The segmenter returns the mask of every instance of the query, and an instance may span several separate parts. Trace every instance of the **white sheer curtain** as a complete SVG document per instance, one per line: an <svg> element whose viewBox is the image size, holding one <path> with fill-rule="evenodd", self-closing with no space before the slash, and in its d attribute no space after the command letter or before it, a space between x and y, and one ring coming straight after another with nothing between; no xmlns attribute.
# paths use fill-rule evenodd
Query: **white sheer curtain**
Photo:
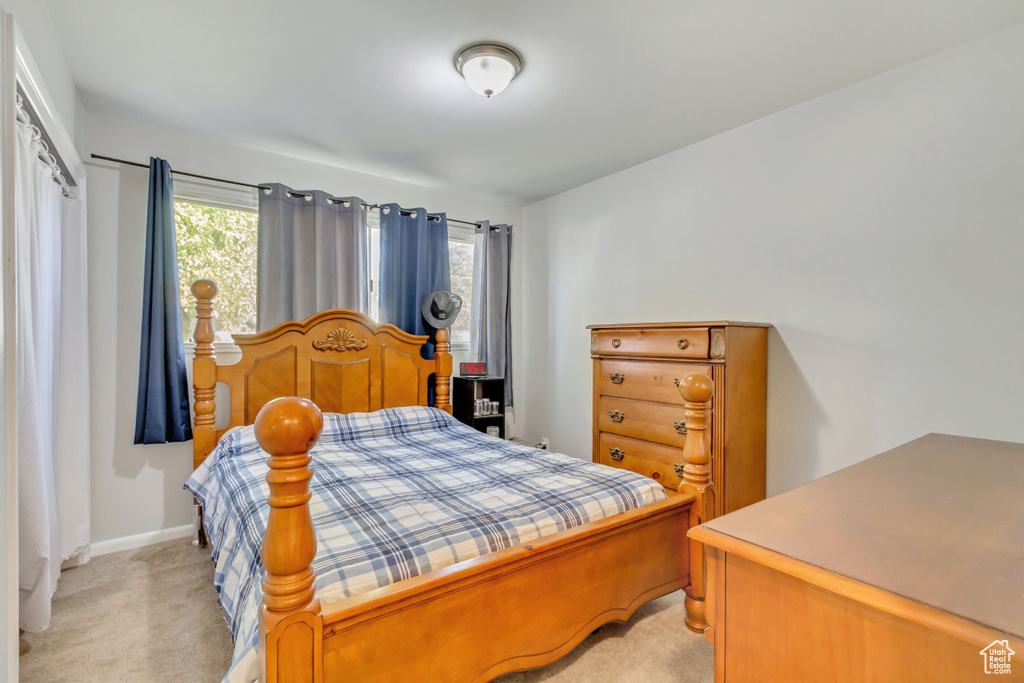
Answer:
<svg viewBox="0 0 1024 683"><path fill-rule="evenodd" d="M81 562L89 558L89 482L88 367L84 193L84 186L75 189L79 198L67 199L52 178L50 168L39 159L42 147L32 126L18 123L15 156L15 218L17 313L16 371L18 400L19 478L19 566L20 626L27 631L41 631L49 625L51 600L63 560L77 556Z"/></svg>

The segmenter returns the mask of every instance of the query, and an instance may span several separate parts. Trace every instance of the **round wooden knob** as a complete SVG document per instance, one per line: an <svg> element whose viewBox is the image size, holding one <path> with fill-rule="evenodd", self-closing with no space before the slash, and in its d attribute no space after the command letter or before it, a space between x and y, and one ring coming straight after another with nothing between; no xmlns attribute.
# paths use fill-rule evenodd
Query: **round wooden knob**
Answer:
<svg viewBox="0 0 1024 683"><path fill-rule="evenodd" d="M704 403L710 400L714 390L713 382L709 376L703 373L697 372L693 372L684 376L679 383L680 392L685 401L692 403Z"/></svg>
<svg viewBox="0 0 1024 683"><path fill-rule="evenodd" d="M216 284L212 280L206 279L201 279L194 282L191 286L190 290L195 298L208 300L212 299L217 295L218 291Z"/></svg>
<svg viewBox="0 0 1024 683"><path fill-rule="evenodd" d="M269 454L276 456L293 455L307 452L317 443L323 427L323 419L321 411L309 400L297 397L282 397L269 402L260 411L254 424L256 438L261 447Z"/></svg>

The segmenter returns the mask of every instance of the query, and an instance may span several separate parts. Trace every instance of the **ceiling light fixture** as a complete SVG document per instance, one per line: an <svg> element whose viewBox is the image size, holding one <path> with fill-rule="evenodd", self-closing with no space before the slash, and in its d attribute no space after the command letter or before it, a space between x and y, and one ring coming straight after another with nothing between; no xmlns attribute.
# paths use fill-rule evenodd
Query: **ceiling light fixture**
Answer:
<svg viewBox="0 0 1024 683"><path fill-rule="evenodd" d="M488 98L502 92L516 75L521 71L522 63L520 56L513 50L501 45L490 43L480 43L467 48L458 55L455 61L456 68L472 90Z"/></svg>

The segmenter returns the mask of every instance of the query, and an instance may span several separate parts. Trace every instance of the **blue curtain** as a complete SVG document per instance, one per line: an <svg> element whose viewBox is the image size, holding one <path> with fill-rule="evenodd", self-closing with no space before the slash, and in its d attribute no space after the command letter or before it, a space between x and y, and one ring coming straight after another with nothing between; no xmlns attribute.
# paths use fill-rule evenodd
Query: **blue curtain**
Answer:
<svg viewBox="0 0 1024 683"><path fill-rule="evenodd" d="M404 331L419 335L430 334L431 340L422 351L423 358L431 358L434 350L434 330L427 328L421 312L421 303L428 294L437 291L450 291L450 271L446 214L434 214L429 217L424 208L403 209L396 204L386 204L381 207L380 226L380 288L379 297L381 322L393 324Z"/></svg>
<svg viewBox="0 0 1024 683"><path fill-rule="evenodd" d="M135 438L135 444L146 444L187 441L192 438L181 320L171 170L166 160L151 158L150 169L140 362Z"/></svg>

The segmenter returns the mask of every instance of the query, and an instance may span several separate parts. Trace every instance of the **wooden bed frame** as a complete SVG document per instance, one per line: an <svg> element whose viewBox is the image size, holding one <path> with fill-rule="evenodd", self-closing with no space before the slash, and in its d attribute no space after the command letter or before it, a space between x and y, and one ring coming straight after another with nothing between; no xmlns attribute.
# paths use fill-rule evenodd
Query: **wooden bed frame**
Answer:
<svg viewBox="0 0 1024 683"><path fill-rule="evenodd" d="M217 292L214 282L200 279L190 288L197 301L194 372L195 411L194 462L197 467L214 447L221 433L214 421L216 383L226 383L231 391L231 426L255 423L255 436L268 455L269 519L262 550L265 577L259 652L262 681L487 681L503 673L546 665L563 656L603 623L627 620L639 605L685 587L688 618L703 624L704 573L700 544L686 538L689 529L714 515L704 515L704 491L710 487L709 404L714 384L702 373L687 374L679 386L688 408L684 475L678 496L346 599L321 604L314 585L315 540L309 509L310 452L323 426L321 411L350 412L426 404L430 375L436 380L436 407L451 413L449 387L452 364L447 330L439 330L433 360L422 359L419 351L428 338L405 333L391 325L378 325L359 312L328 310L302 322L288 322L261 334L234 336L243 356L236 365L216 366L211 303Z"/></svg>

